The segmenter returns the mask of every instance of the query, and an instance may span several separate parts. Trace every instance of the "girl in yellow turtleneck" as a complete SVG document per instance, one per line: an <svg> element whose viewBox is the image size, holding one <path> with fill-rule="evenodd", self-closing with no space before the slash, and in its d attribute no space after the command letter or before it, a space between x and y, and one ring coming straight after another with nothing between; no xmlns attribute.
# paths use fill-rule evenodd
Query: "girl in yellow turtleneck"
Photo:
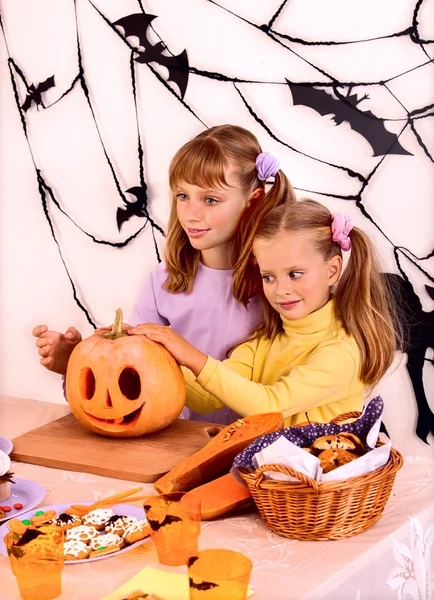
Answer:
<svg viewBox="0 0 434 600"><path fill-rule="evenodd" d="M168 327L151 324L140 325L130 330L130 334L142 334L164 345L184 368L187 390L187 407L202 413L212 412L225 405L243 416L274 411L283 412L286 427L306 420L327 422L339 414L362 409L366 388L376 384L391 364L396 346L394 315L367 236L352 224L349 218L339 214L332 215L326 207L312 200L303 200L293 204L284 204L270 211L259 225L254 236L254 254L262 277L264 318L262 324L247 341L236 348L230 358L221 362L203 354ZM351 249L348 264L342 273L342 252Z"/></svg>

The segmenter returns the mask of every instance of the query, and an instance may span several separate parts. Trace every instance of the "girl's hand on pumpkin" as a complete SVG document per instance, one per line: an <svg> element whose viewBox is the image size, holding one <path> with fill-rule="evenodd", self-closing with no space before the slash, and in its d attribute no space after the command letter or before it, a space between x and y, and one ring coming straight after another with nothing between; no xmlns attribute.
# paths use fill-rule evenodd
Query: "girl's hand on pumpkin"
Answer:
<svg viewBox="0 0 434 600"><path fill-rule="evenodd" d="M169 327L156 324L148 323L146 324L141 324L129 330L127 334L134 335L144 335L148 338L163 345L172 355L179 364L189 368L197 377L204 366L208 356L200 351Z"/></svg>
<svg viewBox="0 0 434 600"><path fill-rule="evenodd" d="M82 339L81 334L73 327L69 327L64 334L54 331L49 331L47 325L38 325L32 331L32 335L37 338L36 345L39 350L38 353L41 357L40 364L44 366L49 370L60 374L65 375L69 358L74 348Z"/></svg>

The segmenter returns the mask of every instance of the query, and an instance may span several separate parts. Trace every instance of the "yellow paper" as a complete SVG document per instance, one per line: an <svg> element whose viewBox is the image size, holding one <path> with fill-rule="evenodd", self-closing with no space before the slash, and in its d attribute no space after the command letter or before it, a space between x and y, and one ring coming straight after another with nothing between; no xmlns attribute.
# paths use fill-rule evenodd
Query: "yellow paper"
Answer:
<svg viewBox="0 0 434 600"><path fill-rule="evenodd" d="M131 579L115 591L103 597L99 600L121 600L136 591L140 590L148 594L153 593L159 596L165 600L189 600L189 589L188 574L174 573L151 568L144 568ZM251 596L253 592L249 586L247 597Z"/></svg>

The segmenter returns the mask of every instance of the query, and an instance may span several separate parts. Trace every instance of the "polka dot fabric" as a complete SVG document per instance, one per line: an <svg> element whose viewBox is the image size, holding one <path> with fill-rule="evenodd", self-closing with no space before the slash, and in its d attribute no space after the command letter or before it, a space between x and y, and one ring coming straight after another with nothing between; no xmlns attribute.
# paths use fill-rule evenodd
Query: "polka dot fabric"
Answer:
<svg viewBox="0 0 434 600"><path fill-rule="evenodd" d="M381 418L384 405L381 397L377 396L368 403L359 419L351 423L340 424L332 423L324 423L307 425L302 427L291 427L259 437L239 454L235 458L233 464L233 468L244 467L252 469L257 469L252 461L254 455L277 440L281 435L299 447L310 447L314 440L322 436L336 434L343 432L348 432L358 436L365 443L367 451L372 450L372 448L366 444L366 439L368 434L376 422Z"/></svg>

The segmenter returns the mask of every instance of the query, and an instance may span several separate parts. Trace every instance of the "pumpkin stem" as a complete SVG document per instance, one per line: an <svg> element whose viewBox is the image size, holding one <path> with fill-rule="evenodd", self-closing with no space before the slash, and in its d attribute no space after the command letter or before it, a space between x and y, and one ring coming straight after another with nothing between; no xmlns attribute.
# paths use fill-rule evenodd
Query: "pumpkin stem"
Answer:
<svg viewBox="0 0 434 600"><path fill-rule="evenodd" d="M122 331L122 327L123 313L120 308L116 310L116 315L114 323L110 332L104 334L104 338L113 340L123 336L128 335Z"/></svg>

